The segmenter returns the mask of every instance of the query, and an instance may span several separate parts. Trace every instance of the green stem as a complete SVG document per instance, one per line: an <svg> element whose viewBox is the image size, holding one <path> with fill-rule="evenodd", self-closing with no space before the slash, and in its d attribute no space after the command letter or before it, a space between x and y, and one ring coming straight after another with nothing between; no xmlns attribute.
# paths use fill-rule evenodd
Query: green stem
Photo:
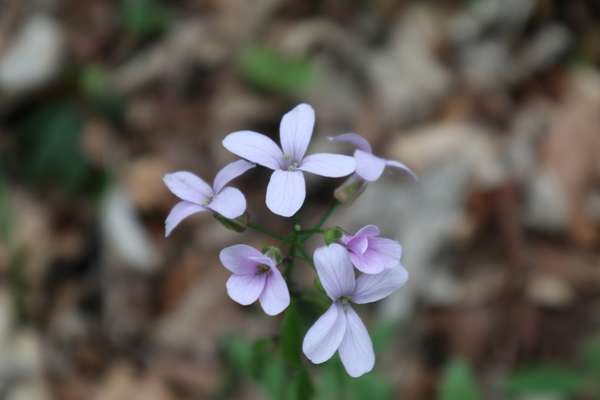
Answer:
<svg viewBox="0 0 600 400"><path fill-rule="evenodd" d="M334 201L334 202L323 216L317 225L315 229L321 229L322 227L335 211L340 204L338 201Z"/></svg>
<svg viewBox="0 0 600 400"><path fill-rule="evenodd" d="M312 259L301 244L298 244L297 248L301 258L310 265L314 268L314 265Z"/></svg>
<svg viewBox="0 0 600 400"><path fill-rule="evenodd" d="M251 229L261 233L274 239L281 241L283 241L285 238L279 235L260 225L252 222L248 222L247 226Z"/></svg>

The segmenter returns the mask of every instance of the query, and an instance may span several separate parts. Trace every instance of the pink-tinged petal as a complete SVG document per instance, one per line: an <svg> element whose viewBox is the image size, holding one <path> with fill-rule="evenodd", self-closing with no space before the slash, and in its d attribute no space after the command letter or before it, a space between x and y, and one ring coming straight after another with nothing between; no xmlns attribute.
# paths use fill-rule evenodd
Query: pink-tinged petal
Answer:
<svg viewBox="0 0 600 400"><path fill-rule="evenodd" d="M260 296L265 286L266 280L266 274L237 275L232 275L228 280L226 284L228 294L231 299L242 305L248 305L254 303Z"/></svg>
<svg viewBox="0 0 600 400"><path fill-rule="evenodd" d="M303 352L310 361L316 364L323 363L332 357L338 349L345 335L346 327L346 318L342 306L339 302L334 302L324 314L313 324L304 337L302 348Z"/></svg>
<svg viewBox="0 0 600 400"><path fill-rule="evenodd" d="M372 252L376 254L385 268L392 268L399 264L402 254L402 246L396 241L391 239L378 237L369 237L369 247L367 252Z"/></svg>
<svg viewBox="0 0 600 400"><path fill-rule="evenodd" d="M169 236L173 229L184 219L189 216L199 212L208 211L205 207L186 201L181 201L174 206L165 221L165 237Z"/></svg>
<svg viewBox="0 0 600 400"><path fill-rule="evenodd" d="M349 256L352 263L358 270L366 274L377 274L383 271L385 268L379 256L375 253L368 250L363 254L349 253Z"/></svg>
<svg viewBox="0 0 600 400"><path fill-rule="evenodd" d="M360 318L350 306L345 306L345 312L347 321L345 334L339 348L339 352L341 360L348 374L353 377L358 377L372 370L375 362L375 356L372 342L366 328Z"/></svg>
<svg viewBox="0 0 600 400"><path fill-rule="evenodd" d="M312 154L304 158L299 168L303 171L326 177L334 177L334 178L346 176L351 174L355 171L357 164L353 157L343 155L326 153L320 153L318 154Z"/></svg>
<svg viewBox="0 0 600 400"><path fill-rule="evenodd" d="M262 307L266 314L273 316L278 314L287 308L290 303L290 294L286 283L280 272L275 268L271 268L271 272L267 275L265 287L259 298Z"/></svg>
<svg viewBox="0 0 600 400"><path fill-rule="evenodd" d="M213 189L216 194L228 183L232 180L238 177L244 173L248 170L255 167L255 165L245 160L238 160L228 164L219 171L215 177L213 183Z"/></svg>
<svg viewBox="0 0 600 400"><path fill-rule="evenodd" d="M356 237L355 237L346 244L346 246L350 252L352 252L356 254L363 254L368 248L368 237L358 236Z"/></svg>
<svg viewBox="0 0 600 400"><path fill-rule="evenodd" d="M369 143L365 138L358 134L354 133L347 133L328 138L332 141L349 143L353 145L357 148L365 152L372 153L372 149Z"/></svg>
<svg viewBox="0 0 600 400"><path fill-rule="evenodd" d="M253 247L243 244L235 245L229 246L221 250L219 257L220 260L223 265L234 274L242 275L247 274L255 274L257 270L256 266L263 263L262 260L266 259L271 260Z"/></svg>
<svg viewBox="0 0 600 400"><path fill-rule="evenodd" d="M378 157L370 153L365 152L361 150L356 150L354 153L354 157L356 161L356 173L362 178L369 182L376 181L382 174L385 168L386 163L384 159Z"/></svg>
<svg viewBox="0 0 600 400"><path fill-rule="evenodd" d="M236 188L226 187L213 197L213 198L207 207L227 218L232 219L237 218L245 212L246 208L246 200L243 194Z"/></svg>
<svg viewBox="0 0 600 400"><path fill-rule="evenodd" d="M299 171L289 171L277 170L273 172L268 185L266 197L266 205L272 212L280 216L289 217L295 214L301 207L305 199L306 193L304 175Z"/></svg>
<svg viewBox="0 0 600 400"><path fill-rule="evenodd" d="M405 284L408 279L408 272L401 265L396 267L384 270L378 274L363 274L357 278L355 291L352 297L353 303L361 304L374 302L382 299L388 296L393 292Z"/></svg>
<svg viewBox="0 0 600 400"><path fill-rule="evenodd" d="M280 125L280 140L284 153L289 156L295 161L301 161L309 145L313 131L315 119L315 114L313 108L307 104L300 104L294 108L283 116Z"/></svg>
<svg viewBox="0 0 600 400"><path fill-rule="evenodd" d="M387 166L399 169L405 172L411 176L415 181L419 181L417 176L409 167L402 163L394 160L387 160L385 161Z"/></svg>
<svg viewBox="0 0 600 400"><path fill-rule="evenodd" d="M353 293L355 286L355 277L353 268L349 258L347 250L342 246L336 243L321 247L315 251L313 256L316 268L321 284L330 298L335 301L343 296L348 296Z"/></svg>
<svg viewBox="0 0 600 400"><path fill-rule="evenodd" d="M203 180L191 172L183 171L178 171L178 172L167 174L163 177L163 181L171 192L183 200L198 204L201 204L208 200L213 194L212 188Z"/></svg>
<svg viewBox="0 0 600 400"><path fill-rule="evenodd" d="M345 244L350 251L359 254L364 254L368 247L368 240L370 237L377 236L380 234L379 228L374 225L368 225L358 230L354 235L347 237L344 241Z"/></svg>
<svg viewBox="0 0 600 400"><path fill-rule="evenodd" d="M366 225L357 231L354 236L357 237L357 236L364 237L371 237L378 236L380 235L380 231L378 227L374 225Z"/></svg>
<svg viewBox="0 0 600 400"><path fill-rule="evenodd" d="M284 163L282 151L274 141L265 135L256 132L248 131L239 131L228 134L224 139L222 143L226 149L240 157L252 162L274 170L279 169Z"/></svg>

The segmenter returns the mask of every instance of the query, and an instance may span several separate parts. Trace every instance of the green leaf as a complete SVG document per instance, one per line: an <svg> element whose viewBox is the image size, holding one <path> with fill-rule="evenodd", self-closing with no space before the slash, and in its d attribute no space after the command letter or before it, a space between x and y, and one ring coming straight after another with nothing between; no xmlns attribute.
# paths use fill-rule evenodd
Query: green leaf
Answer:
<svg viewBox="0 0 600 400"><path fill-rule="evenodd" d="M478 400L482 398L473 372L467 362L461 359L453 359L446 367L443 374L438 396L438 400Z"/></svg>
<svg viewBox="0 0 600 400"><path fill-rule="evenodd" d="M288 392L287 397L288 400L309 400L313 398L314 394L314 387L311 381L310 376L307 371L303 366L295 374L290 383Z"/></svg>
<svg viewBox="0 0 600 400"><path fill-rule="evenodd" d="M282 54L271 48L259 46L249 48L242 52L239 62L239 68L242 75L251 82L260 88L271 91L287 94L292 94L301 92L314 82L314 68L306 59L296 56L287 56Z"/></svg>
<svg viewBox="0 0 600 400"><path fill-rule="evenodd" d="M511 393L520 395L527 394L550 394L568 396L574 394L582 387L585 378L577 371L558 366L546 365L540 365L519 370L510 375L504 385L507 391Z"/></svg>
<svg viewBox="0 0 600 400"><path fill-rule="evenodd" d="M293 301L286 311L280 327L280 342L282 354L285 360L291 365L295 367L301 366L302 362L302 344L304 333L304 324L296 305Z"/></svg>
<svg viewBox="0 0 600 400"><path fill-rule="evenodd" d="M579 351L579 357L582 363L582 365L586 373L589 373L590 375L600 377L600 337L594 337L584 342Z"/></svg>
<svg viewBox="0 0 600 400"><path fill-rule="evenodd" d="M125 29L132 35L136 37L143 37L164 32L169 26L171 19L171 11L159 2L155 0L123 0L123 24Z"/></svg>
<svg viewBox="0 0 600 400"><path fill-rule="evenodd" d="M396 321L385 321L380 323L372 330L371 335L375 351L377 353L383 352L387 348L394 337L395 333L398 331L399 323Z"/></svg>
<svg viewBox="0 0 600 400"><path fill-rule="evenodd" d="M350 381L348 385L349 389L350 398L354 400L368 399L371 400L392 400L392 385L382 376L375 373L370 373L358 378L353 378L347 377Z"/></svg>
<svg viewBox="0 0 600 400"><path fill-rule="evenodd" d="M80 150L80 137L83 124L83 119L75 107L67 103L62 103L49 106L35 113L22 124L23 135L21 139L25 147L28 159L25 165L30 178L37 181L55 181L69 190L74 190L81 186L89 171L88 166Z"/></svg>
<svg viewBox="0 0 600 400"><path fill-rule="evenodd" d="M249 376L253 373L254 359L254 354L255 350L253 344L239 337L232 336L230 337L226 337L223 341L223 347L226 363L233 369L236 374Z"/></svg>

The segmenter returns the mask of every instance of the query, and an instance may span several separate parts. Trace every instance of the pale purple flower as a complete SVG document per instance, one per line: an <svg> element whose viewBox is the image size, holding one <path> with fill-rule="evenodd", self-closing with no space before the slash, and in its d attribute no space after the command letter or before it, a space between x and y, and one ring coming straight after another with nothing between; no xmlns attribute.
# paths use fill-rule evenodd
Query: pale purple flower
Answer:
<svg viewBox="0 0 600 400"><path fill-rule="evenodd" d="M227 247L221 251L219 256L221 263L233 273L226 284L228 294L231 299L242 305L248 305L253 303L258 299L265 313L269 315L276 315L286 309L290 302L290 297L287 285L283 277L277 268L273 260L251 246L240 244Z"/></svg>
<svg viewBox="0 0 600 400"><path fill-rule="evenodd" d="M342 177L350 174L355 171L356 163L353 158L343 155L324 153L304 156L308 147L312 136L315 119L314 109L309 104L300 104L283 116L280 125L280 134L281 148L270 138L262 134L251 131L239 131L229 134L223 141L224 147L233 153L245 159L273 170L267 189L266 204L270 210L276 214L286 217L294 215L301 207L305 198L305 182L303 172L307 172L328 177Z"/></svg>
<svg viewBox="0 0 600 400"><path fill-rule="evenodd" d="M165 222L165 236L169 235L172 231L182 220L191 215L199 212L212 211L230 219L237 218L246 211L246 200L243 194L236 188L224 186L229 182L255 166L255 165L244 160L237 160L227 165L218 172L214 179L212 187L193 173L185 171L180 171L164 175L163 181L170 191L182 200L173 207Z"/></svg>
<svg viewBox="0 0 600 400"><path fill-rule="evenodd" d="M371 182L378 180L381 176L386 166L399 169L409 174L413 179L417 180L417 175L404 164L398 161L385 159L377 156L372 153L372 149L368 141L361 136L355 133L347 133L329 138L329 140L350 143L356 147L354 157L356 161L356 174L365 180Z"/></svg>
<svg viewBox="0 0 600 400"><path fill-rule="evenodd" d="M362 274L356 280L353 268L345 248L338 244L331 245L317 249L314 254L314 261L320 281L327 294L333 302L326 312L318 319L308 331L303 340L303 353L315 364L323 363L329 359L338 351L342 362L349 375L353 377L358 377L372 370L375 360L373 345L367 330L360 318L352 308L351 303L360 304L375 302L386 297L406 282L408 278L408 273L402 266L384 270L382 273L375 275Z"/></svg>
<svg viewBox="0 0 600 400"><path fill-rule="evenodd" d="M391 239L379 237L380 233L379 228L373 225L367 225L359 230L353 235L343 234L340 240L342 244L346 247L353 265L362 272L369 274L376 274L381 272L385 269L391 268L397 266L400 262L402 254L402 250L401 246L398 242Z"/></svg>

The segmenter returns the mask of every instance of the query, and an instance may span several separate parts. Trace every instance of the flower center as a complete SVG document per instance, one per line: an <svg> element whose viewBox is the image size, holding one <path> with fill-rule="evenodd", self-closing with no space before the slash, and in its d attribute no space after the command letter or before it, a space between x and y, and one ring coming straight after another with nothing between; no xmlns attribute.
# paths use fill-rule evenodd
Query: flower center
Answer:
<svg viewBox="0 0 600 400"><path fill-rule="evenodd" d="M289 171L295 171L299 166L299 162L295 161L292 156L286 154L285 156L284 154L284 160L285 160L287 164L287 168L285 168Z"/></svg>
<svg viewBox="0 0 600 400"><path fill-rule="evenodd" d="M262 274L270 272L270 267L264 264L261 264L257 266L257 274Z"/></svg>
<svg viewBox="0 0 600 400"><path fill-rule="evenodd" d="M342 303L342 305L346 305L350 303L351 302L351 298L348 296L342 296L340 299L340 300Z"/></svg>

